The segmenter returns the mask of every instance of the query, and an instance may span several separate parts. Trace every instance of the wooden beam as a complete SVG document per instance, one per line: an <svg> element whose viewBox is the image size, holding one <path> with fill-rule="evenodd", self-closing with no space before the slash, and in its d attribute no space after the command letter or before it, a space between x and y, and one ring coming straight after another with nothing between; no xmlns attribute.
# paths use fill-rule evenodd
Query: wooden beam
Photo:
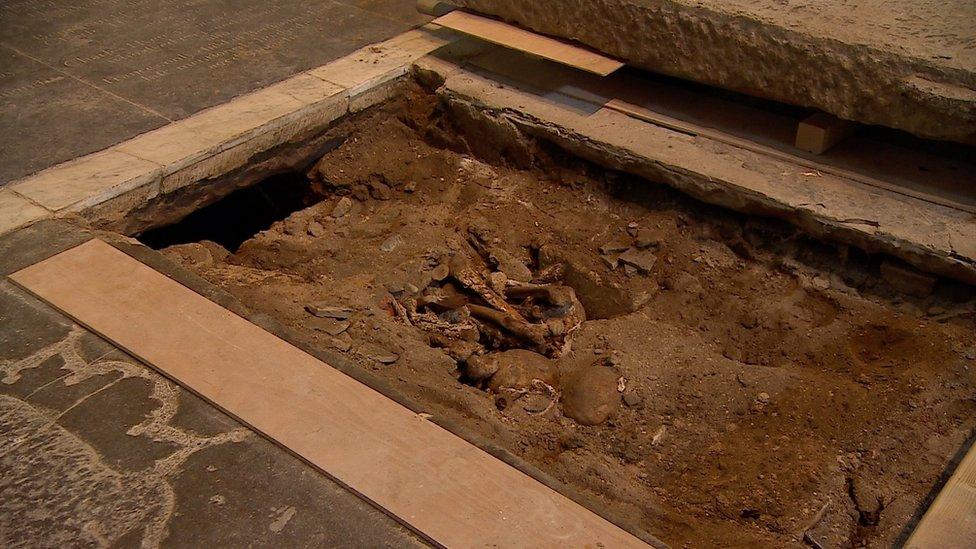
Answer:
<svg viewBox="0 0 976 549"><path fill-rule="evenodd" d="M165 375L294 453L435 542L450 547L552 547L575 546L635 547L644 545L638 539L553 490L386 397L99 240L93 240L13 274L10 279Z"/></svg>
<svg viewBox="0 0 976 549"><path fill-rule="evenodd" d="M971 447L952 475L924 515L905 545L905 549L922 549L942 547L973 547L976 543L976 447Z"/></svg>
<svg viewBox="0 0 976 549"><path fill-rule="evenodd" d="M461 11L453 11L432 21L433 23L500 45L603 76L609 75L623 66L621 62L590 50L548 37L544 36L492 19Z"/></svg>
<svg viewBox="0 0 976 549"><path fill-rule="evenodd" d="M800 122L797 127L795 146L801 150L816 154L822 154L849 135L857 126L852 122L840 119L832 115L821 112L812 115Z"/></svg>

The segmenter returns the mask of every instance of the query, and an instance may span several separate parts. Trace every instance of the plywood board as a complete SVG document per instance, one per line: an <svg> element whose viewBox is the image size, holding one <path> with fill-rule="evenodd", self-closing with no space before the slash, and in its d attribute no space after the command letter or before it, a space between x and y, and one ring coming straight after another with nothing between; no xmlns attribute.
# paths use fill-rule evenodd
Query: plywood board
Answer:
<svg viewBox="0 0 976 549"><path fill-rule="evenodd" d="M906 549L921 549L947 547L976 547L976 447L972 447L969 451L927 511L906 544Z"/></svg>
<svg viewBox="0 0 976 549"><path fill-rule="evenodd" d="M571 500L333 368L99 240L93 240L11 275L16 283L177 382L298 455L435 542L450 547L596 547L631 547L644 545L639 540Z"/></svg>
<svg viewBox="0 0 976 549"><path fill-rule="evenodd" d="M461 11L453 11L432 21L433 23L507 47L603 76L608 75L622 67L623 63L590 50L575 46L568 43L541 35L492 19Z"/></svg>

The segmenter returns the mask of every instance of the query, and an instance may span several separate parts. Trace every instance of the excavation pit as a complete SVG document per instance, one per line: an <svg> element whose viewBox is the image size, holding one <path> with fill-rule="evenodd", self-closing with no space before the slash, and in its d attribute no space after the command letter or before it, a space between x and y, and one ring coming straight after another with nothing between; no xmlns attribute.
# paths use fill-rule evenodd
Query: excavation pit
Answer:
<svg viewBox="0 0 976 549"><path fill-rule="evenodd" d="M284 326L306 348L332 352L398 390L426 414L458 424L590 498L625 525L646 530L675 546L786 545L810 537L823 546L893 543L904 538L975 426L973 287L919 273L898 260L815 239L780 221L740 214L695 201L670 187L588 163L553 145L483 121L409 81L394 100L344 119L319 139L324 156L307 157L259 185L233 193L178 223L142 233L143 242Z"/></svg>

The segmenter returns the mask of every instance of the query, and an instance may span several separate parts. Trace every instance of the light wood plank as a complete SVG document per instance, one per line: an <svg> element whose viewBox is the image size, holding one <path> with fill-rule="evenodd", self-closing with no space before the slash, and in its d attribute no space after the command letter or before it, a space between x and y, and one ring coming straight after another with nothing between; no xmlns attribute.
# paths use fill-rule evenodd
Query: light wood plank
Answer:
<svg viewBox="0 0 976 549"><path fill-rule="evenodd" d="M605 76L624 66L621 62L590 50L575 46L565 42L544 36L499 21L458 10L451 12L432 21L433 23L507 47L515 49L553 61L578 68L585 71Z"/></svg>
<svg viewBox="0 0 976 549"><path fill-rule="evenodd" d="M451 547L596 547L642 547L641 541L553 490L320 361L99 240L93 240L11 275L16 283L118 345L164 374L293 452L439 544Z"/></svg>
<svg viewBox="0 0 976 549"><path fill-rule="evenodd" d="M928 509L905 546L908 549L922 549L948 547L976 547L976 447L971 447L952 476Z"/></svg>

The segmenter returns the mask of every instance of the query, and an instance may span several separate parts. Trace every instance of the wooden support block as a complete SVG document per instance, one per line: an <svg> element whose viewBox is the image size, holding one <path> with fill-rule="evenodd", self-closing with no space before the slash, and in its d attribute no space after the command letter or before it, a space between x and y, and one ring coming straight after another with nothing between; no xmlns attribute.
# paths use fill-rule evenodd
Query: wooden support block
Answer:
<svg viewBox="0 0 976 549"><path fill-rule="evenodd" d="M623 66L621 62L598 53L558 40L544 36L492 19L461 11L453 11L432 21L433 23L500 45L603 76L608 75Z"/></svg>
<svg viewBox="0 0 976 549"><path fill-rule="evenodd" d="M853 122L840 119L832 115L820 112L810 116L799 123L797 129L795 146L799 149L816 154L824 153L852 132L856 127Z"/></svg>
<svg viewBox="0 0 976 549"><path fill-rule="evenodd" d="M641 541L573 501L388 398L101 241L92 240L11 275L10 279L165 375L297 455L439 545L453 547L642 547Z"/></svg>

